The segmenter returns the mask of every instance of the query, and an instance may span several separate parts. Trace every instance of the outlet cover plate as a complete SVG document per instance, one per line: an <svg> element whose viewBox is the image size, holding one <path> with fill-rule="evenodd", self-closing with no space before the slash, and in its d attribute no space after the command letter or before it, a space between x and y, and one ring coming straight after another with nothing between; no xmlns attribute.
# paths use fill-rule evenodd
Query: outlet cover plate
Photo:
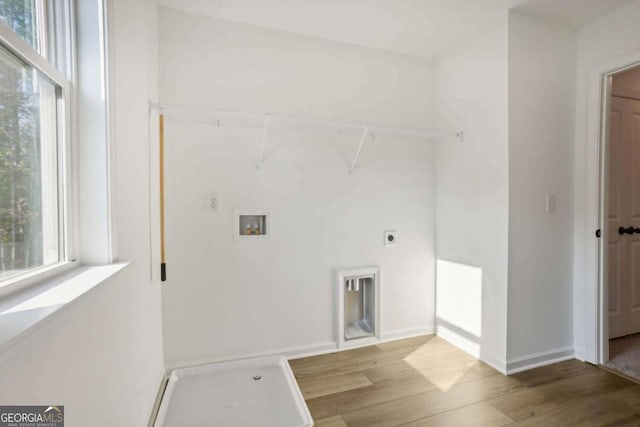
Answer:
<svg viewBox="0 0 640 427"><path fill-rule="evenodd" d="M384 231L384 246L395 246L397 245L398 237L398 232L395 230L388 230Z"/></svg>

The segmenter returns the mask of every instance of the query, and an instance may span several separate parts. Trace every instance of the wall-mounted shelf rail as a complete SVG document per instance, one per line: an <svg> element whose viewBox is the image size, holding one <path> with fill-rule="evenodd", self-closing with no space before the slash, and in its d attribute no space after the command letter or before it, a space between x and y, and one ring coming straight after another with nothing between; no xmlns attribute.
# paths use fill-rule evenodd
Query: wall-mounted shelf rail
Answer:
<svg viewBox="0 0 640 427"><path fill-rule="evenodd" d="M265 114L264 118L263 127L262 137L259 154L258 161L258 169L262 168L263 161L264 147L266 139L267 134L267 130L269 122L269 118L270 118L269 114Z"/></svg>
<svg viewBox="0 0 640 427"><path fill-rule="evenodd" d="M220 127L249 128L262 129L262 135L259 148L257 167L261 170L264 160L264 150L268 132L279 129L310 130L332 130L345 133L352 132L360 135L360 141L353 159L349 167L349 172L353 173L367 137L373 138L385 137L424 141L451 140L463 141L464 134L462 130L453 131L419 128L386 126L370 123L306 118L293 115L248 112L226 109L219 109L199 107L192 107L155 103L150 101L149 106L150 114L156 113L164 115L166 121L171 121L210 124Z"/></svg>

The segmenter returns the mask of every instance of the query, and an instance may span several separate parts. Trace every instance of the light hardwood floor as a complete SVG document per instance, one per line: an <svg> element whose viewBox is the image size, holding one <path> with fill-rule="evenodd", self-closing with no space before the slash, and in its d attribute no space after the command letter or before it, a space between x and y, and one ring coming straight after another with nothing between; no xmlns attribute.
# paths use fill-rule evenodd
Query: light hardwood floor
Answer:
<svg viewBox="0 0 640 427"><path fill-rule="evenodd" d="M528 371L507 377L436 336L431 335L324 355L289 361L315 421L317 427L372 426L530 426L640 426L640 385L588 364L573 360Z"/></svg>

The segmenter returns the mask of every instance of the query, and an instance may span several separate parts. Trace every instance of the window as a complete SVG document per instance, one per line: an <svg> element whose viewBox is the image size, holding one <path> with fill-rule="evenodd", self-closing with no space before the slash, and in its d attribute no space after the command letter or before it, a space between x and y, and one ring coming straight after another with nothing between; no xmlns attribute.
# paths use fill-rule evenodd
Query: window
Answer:
<svg viewBox="0 0 640 427"><path fill-rule="evenodd" d="M37 22L38 20L36 0L0 0L0 20L31 46L38 51L43 51L39 49L37 32L38 26Z"/></svg>
<svg viewBox="0 0 640 427"><path fill-rule="evenodd" d="M6 284L7 280L42 268L65 264L70 258L68 231L68 164L70 111L69 104L69 82L66 75L69 49L59 49L67 43L70 25L68 7L60 8L64 1L49 2L45 0L0 0L0 285Z"/></svg>

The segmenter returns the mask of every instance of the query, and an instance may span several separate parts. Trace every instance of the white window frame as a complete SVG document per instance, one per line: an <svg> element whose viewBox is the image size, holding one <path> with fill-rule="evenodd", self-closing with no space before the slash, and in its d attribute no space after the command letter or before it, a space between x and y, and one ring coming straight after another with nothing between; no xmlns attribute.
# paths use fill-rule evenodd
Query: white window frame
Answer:
<svg viewBox="0 0 640 427"><path fill-rule="evenodd" d="M0 282L0 297L40 282L79 265L78 258L77 231L77 202L75 184L75 150L73 146L75 131L73 127L74 106L76 97L72 80L75 76L75 30L73 2L56 0L54 7L59 8L56 13L64 13L66 22L59 31L65 31L61 38L53 37L50 15L46 10L48 2L41 2L44 8L36 12L44 15L37 20L44 27L38 29L41 54L4 23L0 21L0 44L14 55L37 70L53 82L59 89L57 96L57 128L59 228L58 232L59 246L59 261L54 264L35 268L18 274ZM50 60L59 63L68 75L58 70ZM49 43L55 43L53 50ZM48 59L44 56L54 56Z"/></svg>

